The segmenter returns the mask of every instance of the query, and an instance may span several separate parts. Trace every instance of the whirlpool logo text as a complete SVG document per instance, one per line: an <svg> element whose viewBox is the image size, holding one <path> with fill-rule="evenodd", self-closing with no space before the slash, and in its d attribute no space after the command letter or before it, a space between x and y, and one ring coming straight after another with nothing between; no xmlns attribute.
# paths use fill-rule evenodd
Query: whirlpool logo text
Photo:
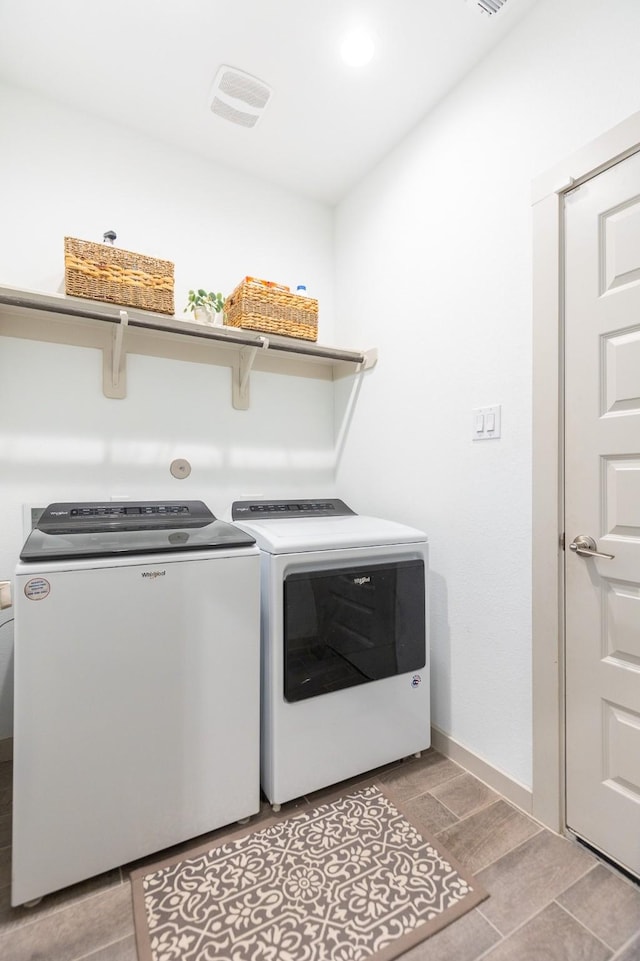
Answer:
<svg viewBox="0 0 640 961"><path fill-rule="evenodd" d="M370 576L361 576L363 577L354 578L353 583L357 585L363 585L371 582L371 580Z"/></svg>
<svg viewBox="0 0 640 961"><path fill-rule="evenodd" d="M145 571L141 572L141 577L154 579L158 577L165 576L166 574L166 569L161 571Z"/></svg>

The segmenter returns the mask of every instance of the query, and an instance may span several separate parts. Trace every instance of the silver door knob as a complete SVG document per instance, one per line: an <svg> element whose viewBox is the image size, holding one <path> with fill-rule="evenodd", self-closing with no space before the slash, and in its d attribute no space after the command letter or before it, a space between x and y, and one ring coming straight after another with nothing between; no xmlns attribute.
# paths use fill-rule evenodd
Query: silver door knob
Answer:
<svg viewBox="0 0 640 961"><path fill-rule="evenodd" d="M578 535L569 546L570 550L581 556L590 557L596 557L604 559L614 559L615 555L599 552L596 549L597 545L595 540L591 537L587 535Z"/></svg>

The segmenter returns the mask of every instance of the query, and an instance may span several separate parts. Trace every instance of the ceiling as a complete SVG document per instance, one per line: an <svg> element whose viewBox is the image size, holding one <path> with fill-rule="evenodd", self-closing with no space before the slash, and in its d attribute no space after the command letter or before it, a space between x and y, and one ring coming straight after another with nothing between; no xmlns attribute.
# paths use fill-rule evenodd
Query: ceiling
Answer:
<svg viewBox="0 0 640 961"><path fill-rule="evenodd" d="M538 0L508 0L500 11L490 16L480 10L475 0L214 0L0 0L0 79L115 122L329 204L335 203L370 169L495 45L524 17ZM273 94L259 122L251 130L221 119L210 111L210 90L218 69L223 63L247 72L272 87ZM341 36L355 25L363 25L374 36L377 51L369 65L349 68L338 55Z"/></svg>

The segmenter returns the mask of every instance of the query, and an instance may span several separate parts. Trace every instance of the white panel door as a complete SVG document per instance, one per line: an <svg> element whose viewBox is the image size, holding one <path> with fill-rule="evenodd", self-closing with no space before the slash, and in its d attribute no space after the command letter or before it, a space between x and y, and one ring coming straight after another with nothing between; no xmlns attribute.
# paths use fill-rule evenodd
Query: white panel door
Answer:
<svg viewBox="0 0 640 961"><path fill-rule="evenodd" d="M633 873L640 875L640 155L636 154L597 176L567 196L565 209L566 315L565 373L566 585L566 753L568 827ZM580 536L594 540L583 549L574 549ZM587 553L590 549L613 557L598 557Z"/></svg>

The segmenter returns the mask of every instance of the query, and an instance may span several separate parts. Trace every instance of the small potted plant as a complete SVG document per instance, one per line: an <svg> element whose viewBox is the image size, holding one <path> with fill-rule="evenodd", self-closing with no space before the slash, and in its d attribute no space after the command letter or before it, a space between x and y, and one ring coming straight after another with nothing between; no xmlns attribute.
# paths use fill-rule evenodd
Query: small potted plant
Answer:
<svg viewBox="0 0 640 961"><path fill-rule="evenodd" d="M224 297L220 292L216 293L202 289L188 291L188 302L184 309L185 313L189 311L194 314L194 319L198 322L213 325L221 326L223 323L222 313L224 305Z"/></svg>

